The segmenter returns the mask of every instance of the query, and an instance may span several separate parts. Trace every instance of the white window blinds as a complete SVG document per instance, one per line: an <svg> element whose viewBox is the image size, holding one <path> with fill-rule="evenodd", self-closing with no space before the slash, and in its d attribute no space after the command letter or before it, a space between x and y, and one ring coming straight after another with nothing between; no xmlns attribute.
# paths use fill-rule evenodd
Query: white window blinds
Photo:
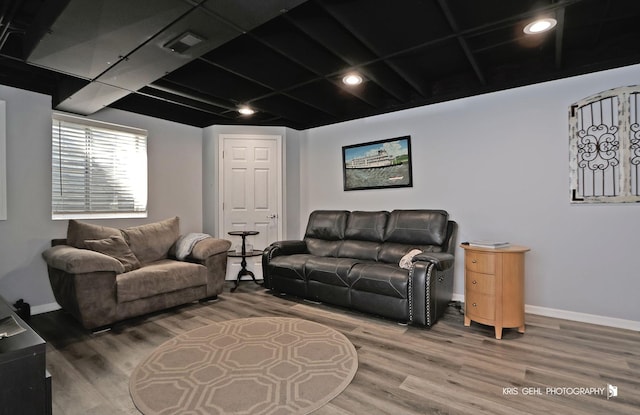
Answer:
<svg viewBox="0 0 640 415"><path fill-rule="evenodd" d="M52 128L52 219L112 217L146 217L147 207L147 156L146 147L147 131L58 114L54 114Z"/></svg>

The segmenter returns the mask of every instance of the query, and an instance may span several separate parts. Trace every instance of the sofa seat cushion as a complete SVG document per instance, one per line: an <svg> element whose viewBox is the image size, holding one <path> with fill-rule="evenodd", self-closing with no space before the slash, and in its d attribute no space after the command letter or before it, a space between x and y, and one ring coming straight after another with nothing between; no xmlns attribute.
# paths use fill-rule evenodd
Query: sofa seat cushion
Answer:
<svg viewBox="0 0 640 415"><path fill-rule="evenodd" d="M369 262L366 262L353 265L348 277L348 281L352 291L357 291L366 292L403 299L407 299L408 273L410 271L400 268L396 263L395 265L383 263Z"/></svg>
<svg viewBox="0 0 640 415"><path fill-rule="evenodd" d="M279 276L277 277L305 281L305 266L307 262L312 256L308 254L293 254L295 255L280 256L274 257L270 262L268 266L269 268L269 274Z"/></svg>
<svg viewBox="0 0 640 415"><path fill-rule="evenodd" d="M357 259L347 258L317 257L312 257L307 260L305 270L305 274L308 281L315 281L330 285L348 287L348 275L354 265L362 261Z"/></svg>
<svg viewBox="0 0 640 415"><path fill-rule="evenodd" d="M201 286L207 285L207 270L204 266L193 263L164 259L146 265L139 269L118 275L116 279L117 293L117 302L125 302L154 296L159 294L171 292L190 287Z"/></svg>

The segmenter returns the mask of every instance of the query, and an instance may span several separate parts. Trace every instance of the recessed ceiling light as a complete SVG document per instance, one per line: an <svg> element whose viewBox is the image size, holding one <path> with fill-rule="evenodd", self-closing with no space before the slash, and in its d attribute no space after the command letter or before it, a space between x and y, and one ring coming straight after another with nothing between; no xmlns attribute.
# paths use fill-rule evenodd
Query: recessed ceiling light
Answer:
<svg viewBox="0 0 640 415"><path fill-rule="evenodd" d="M349 73L342 78L342 82L346 85L351 86L355 86L360 84L364 81L363 80L362 76L357 73Z"/></svg>
<svg viewBox="0 0 640 415"><path fill-rule="evenodd" d="M556 26L557 22L554 18L544 18L543 19L539 19L530 23L526 25L524 29L524 33L529 34L536 34L548 31L549 30Z"/></svg>
<svg viewBox="0 0 640 415"><path fill-rule="evenodd" d="M256 111L247 106L243 106L238 108L238 112L243 115L253 115L255 112Z"/></svg>

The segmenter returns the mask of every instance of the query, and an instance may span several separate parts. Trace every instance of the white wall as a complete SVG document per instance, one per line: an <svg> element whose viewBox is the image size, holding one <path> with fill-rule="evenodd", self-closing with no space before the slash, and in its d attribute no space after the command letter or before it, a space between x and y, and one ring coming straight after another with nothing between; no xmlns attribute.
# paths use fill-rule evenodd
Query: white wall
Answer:
<svg viewBox="0 0 640 415"><path fill-rule="evenodd" d="M50 239L65 237L67 221L52 221L51 216L51 100L48 96L0 85L0 100L6 101L7 129L7 183L8 219L0 222L0 295L12 303L19 298L23 298L33 306L45 306L54 302L48 279L46 266L40 254L50 245ZM177 215L181 218L181 232L194 232L202 230L202 129L117 110L105 110L90 118L147 129L149 133L148 143L149 217L144 219L99 220L90 222L117 227L125 227L159 220Z"/></svg>
<svg viewBox="0 0 640 415"><path fill-rule="evenodd" d="M640 206L636 204L575 206L569 203L568 106L579 99L610 88L640 83L640 64L629 67L397 112L305 131L301 145L301 201L300 226L303 231L309 213L316 209L376 210L402 208L435 208L448 210L451 218L459 223L458 241L477 239L503 239L532 248L526 256L526 301L528 305L640 322L640 280L635 262L640 246ZM341 146L395 137L411 135L414 186L410 188L343 192ZM454 293L463 294L463 251L458 247L456 265Z"/></svg>

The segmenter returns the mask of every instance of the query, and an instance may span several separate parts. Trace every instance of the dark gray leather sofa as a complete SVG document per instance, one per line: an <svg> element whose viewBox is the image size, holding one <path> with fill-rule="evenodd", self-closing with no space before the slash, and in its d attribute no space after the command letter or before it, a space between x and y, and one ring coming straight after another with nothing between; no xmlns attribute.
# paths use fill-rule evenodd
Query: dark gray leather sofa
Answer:
<svg viewBox="0 0 640 415"><path fill-rule="evenodd" d="M449 220L447 212L442 210L395 210L391 212L337 211L322 210L311 213L303 241L277 241L265 249L262 260L265 287L274 291L371 313L404 322L431 327L445 310L452 297L455 242L458 224ZM414 256L409 269L399 267L400 259L415 248L424 252Z"/></svg>

